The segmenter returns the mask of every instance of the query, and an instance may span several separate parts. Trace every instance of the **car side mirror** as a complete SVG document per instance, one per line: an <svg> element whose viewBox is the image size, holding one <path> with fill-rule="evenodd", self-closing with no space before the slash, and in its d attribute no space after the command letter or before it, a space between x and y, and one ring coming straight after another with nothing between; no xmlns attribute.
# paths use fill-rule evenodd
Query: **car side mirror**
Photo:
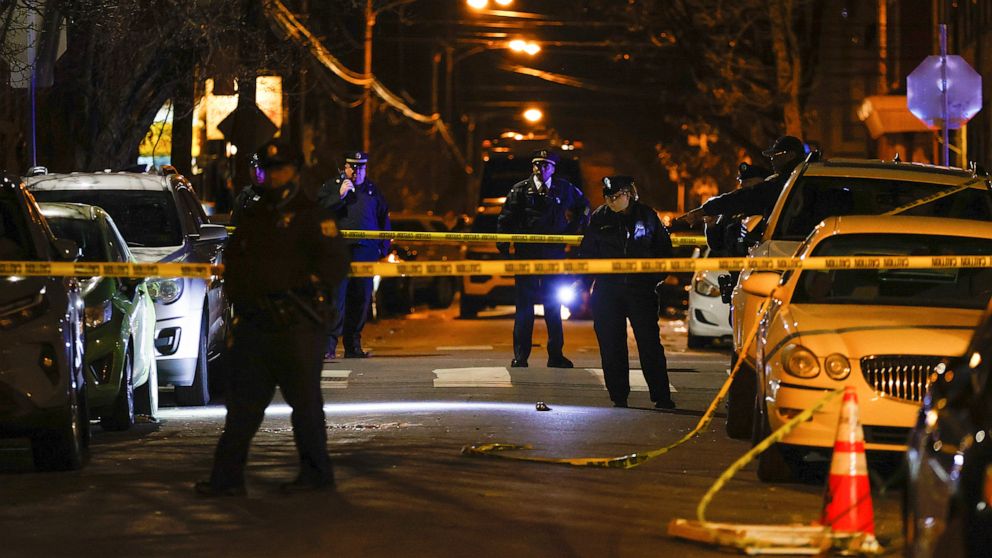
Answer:
<svg viewBox="0 0 992 558"><path fill-rule="evenodd" d="M53 241L53 245L55 249L58 259L64 261L74 261L82 255L77 242L67 239L58 238Z"/></svg>
<svg viewBox="0 0 992 558"><path fill-rule="evenodd" d="M215 242L227 240L227 231L225 226L217 224L204 224L200 226L198 239L195 239L199 242Z"/></svg>
<svg viewBox="0 0 992 558"><path fill-rule="evenodd" d="M779 274L775 272L761 271L763 272L753 272L741 285L742 289L747 293L755 296L768 297L777 287L781 278Z"/></svg>

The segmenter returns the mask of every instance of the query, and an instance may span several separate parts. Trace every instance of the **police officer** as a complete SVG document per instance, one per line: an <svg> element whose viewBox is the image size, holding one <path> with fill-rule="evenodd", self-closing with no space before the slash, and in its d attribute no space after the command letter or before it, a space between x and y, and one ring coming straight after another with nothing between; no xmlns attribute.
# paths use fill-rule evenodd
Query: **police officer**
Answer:
<svg viewBox="0 0 992 558"><path fill-rule="evenodd" d="M318 193L318 203L336 214L338 224L342 230L391 231L387 202L378 187L367 178L368 155L360 151L350 151L344 155L345 163L344 170L336 179L325 182ZM369 277L347 278L333 295L338 311L327 346L327 358L334 358L339 338L344 337L344 358L365 358L370 355L362 349L361 336L369 313L373 288L373 279ZM356 262L374 262L389 255L390 240L360 239L349 239L350 260Z"/></svg>
<svg viewBox="0 0 992 558"><path fill-rule="evenodd" d="M705 234L711 257L737 257L746 255L748 246L746 231L743 227L742 220L749 216L745 214L724 214L717 216L704 216ZM769 170L746 162L741 162L738 167L737 184L737 189L752 187L762 182L773 173Z"/></svg>
<svg viewBox="0 0 992 558"><path fill-rule="evenodd" d="M261 197L259 187L264 183L265 177L265 171L259 167L259 158L258 153L252 155L249 162L250 168L250 176L251 182L243 188L235 198L229 224L232 226L237 226L244 212L251 206L260 201Z"/></svg>
<svg viewBox="0 0 992 558"><path fill-rule="evenodd" d="M497 223L497 233L534 234L581 234L588 220L589 204L581 190L554 174L559 161L558 155L547 149L532 153L532 176L514 185L508 194ZM548 367L561 368L573 368L572 362L563 355L563 332L560 311L561 304L556 298L555 288L556 276L517 276L515 280L516 290L516 310L513 334L514 354L510 367L527 367L532 344L535 304L543 304L545 321L548 332ZM515 243L513 256L518 259L559 259L565 256L564 244ZM510 257L510 243L498 243L498 248L504 257Z"/></svg>
<svg viewBox="0 0 992 558"><path fill-rule="evenodd" d="M637 345L643 375L656 408L675 409L671 396L665 352L661 344L658 320L658 300L654 287L663 278L655 274L635 274L603 274L595 277L591 299L595 333L598 339L606 386L615 407L626 407L630 390L626 322L630 322ZM672 244L668 232L653 209L639 202L634 180L628 176L611 176L603 179L603 192L606 203L594 211L580 247L580 255L584 258L667 258L672 256Z"/></svg>
<svg viewBox="0 0 992 558"><path fill-rule="evenodd" d="M235 308L230 351L234 361L226 403L227 413L225 427L217 445L210 480L195 483L196 492L205 496L245 495L244 471L251 440L259 427L277 384L292 410L292 422L301 470L295 480L282 486L285 491L292 492L322 489L333 485L333 473L326 447L326 430L320 382L323 346L326 339L325 296L320 293L334 288L346 275L349 265L346 246L331 215L303 195L299 181L300 152L278 139L262 147L257 164L266 174L258 202L246 208L239 225L225 248L225 291Z"/></svg>
<svg viewBox="0 0 992 558"><path fill-rule="evenodd" d="M693 226L703 220L705 216L732 215L762 215L766 223L784 186L792 172L803 160L806 152L804 142L793 136L782 136L768 149L761 153L771 161L773 174L757 184L711 198L702 206L687 213L678 218Z"/></svg>

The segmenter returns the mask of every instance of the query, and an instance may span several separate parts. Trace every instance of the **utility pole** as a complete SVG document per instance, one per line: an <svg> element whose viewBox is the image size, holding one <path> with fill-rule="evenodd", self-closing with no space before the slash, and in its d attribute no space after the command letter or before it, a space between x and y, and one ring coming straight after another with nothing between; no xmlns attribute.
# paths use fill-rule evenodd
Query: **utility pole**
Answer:
<svg viewBox="0 0 992 558"><path fill-rule="evenodd" d="M373 8L373 0L366 0L365 21L364 71L366 78L371 78L372 74L372 57L373 35L375 23L375 12ZM371 150L372 94L372 85L370 81L365 87L363 106L362 135L362 139L363 151L368 152Z"/></svg>

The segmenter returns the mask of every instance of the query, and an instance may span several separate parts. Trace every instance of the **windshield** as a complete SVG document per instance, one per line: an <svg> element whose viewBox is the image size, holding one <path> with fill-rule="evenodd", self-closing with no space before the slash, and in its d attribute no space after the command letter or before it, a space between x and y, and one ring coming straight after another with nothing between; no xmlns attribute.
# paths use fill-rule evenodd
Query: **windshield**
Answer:
<svg viewBox="0 0 992 558"><path fill-rule="evenodd" d="M33 192L38 201L81 203L98 206L108 212L129 246L151 247L177 246L183 244L183 235L174 199L168 191L119 190L38 190Z"/></svg>
<svg viewBox="0 0 992 558"><path fill-rule="evenodd" d="M849 215L880 215L954 186L953 185L864 178L810 176L804 174L790 192L773 238L777 240L804 240L819 222L830 216ZM983 185L979 188L970 188L904 211L899 215L914 216L928 216L987 221L992 220L992 196Z"/></svg>
<svg viewBox="0 0 992 558"><path fill-rule="evenodd" d="M47 220L51 229L56 237L74 241L82 251L80 261L110 261L111 259L97 222L86 219L78 219L59 217L49 217Z"/></svg>
<svg viewBox="0 0 992 558"><path fill-rule="evenodd" d="M992 294L992 268L942 269L918 269L802 271L791 303L910 306L980 309L985 307ZM812 256L920 256L943 255L992 255L992 240L962 237L898 234L857 234L833 237L825 240L814 249Z"/></svg>
<svg viewBox="0 0 992 558"><path fill-rule="evenodd" d="M0 196L0 260L33 260L37 258L17 200L12 193L2 192Z"/></svg>

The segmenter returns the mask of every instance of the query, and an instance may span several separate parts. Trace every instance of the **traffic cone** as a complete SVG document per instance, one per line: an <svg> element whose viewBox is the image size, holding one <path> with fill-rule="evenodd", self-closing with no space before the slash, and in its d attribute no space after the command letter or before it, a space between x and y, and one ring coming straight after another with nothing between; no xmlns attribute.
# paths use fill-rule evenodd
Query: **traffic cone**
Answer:
<svg viewBox="0 0 992 558"><path fill-rule="evenodd" d="M847 386L844 393L832 458L829 478L821 524L831 527L834 533L855 534L864 534L874 538L874 528L873 509L866 461L864 437L855 388Z"/></svg>

